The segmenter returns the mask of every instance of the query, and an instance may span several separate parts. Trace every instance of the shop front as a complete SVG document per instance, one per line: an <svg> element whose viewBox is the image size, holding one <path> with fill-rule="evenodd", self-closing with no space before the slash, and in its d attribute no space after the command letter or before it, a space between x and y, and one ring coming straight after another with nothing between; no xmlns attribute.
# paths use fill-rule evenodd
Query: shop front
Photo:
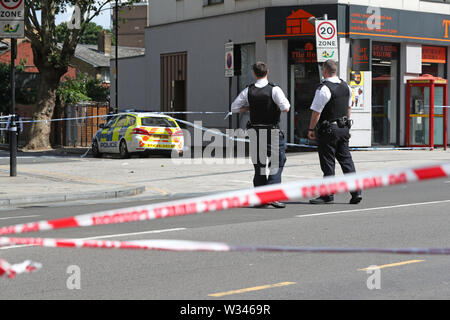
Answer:
<svg viewBox="0 0 450 320"><path fill-rule="evenodd" d="M448 46L450 42L450 17L446 15L430 13L352 5L337 4L266 8L266 25L265 38L267 42L278 40L287 41L287 57L288 93L292 105L287 125L289 142L298 143L306 139L311 113L309 109L316 89L320 82L320 65L317 61L315 43L315 29L308 19L313 16L320 19L326 14L328 19L337 21L339 41L339 55L335 57L339 65L339 76L353 88L352 105L352 117L355 121L350 144L354 146L407 146L407 120L406 83L409 78L414 78L426 74L446 79L448 74Z"/></svg>

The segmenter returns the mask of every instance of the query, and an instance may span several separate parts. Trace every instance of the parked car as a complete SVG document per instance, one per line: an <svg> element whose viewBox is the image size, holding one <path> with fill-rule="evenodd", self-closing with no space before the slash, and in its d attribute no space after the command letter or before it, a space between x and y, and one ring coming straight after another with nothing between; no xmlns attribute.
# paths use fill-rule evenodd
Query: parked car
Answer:
<svg viewBox="0 0 450 320"><path fill-rule="evenodd" d="M109 120L106 124L101 124L99 129L93 137L92 146L92 150L94 157L100 157L105 153L119 154L121 158L127 158L132 154L143 154L153 152L160 152L170 155L175 150L180 156L183 151L184 139L182 131L176 121L169 116L161 114L138 112L130 112L126 113L121 113L110 116Z"/></svg>

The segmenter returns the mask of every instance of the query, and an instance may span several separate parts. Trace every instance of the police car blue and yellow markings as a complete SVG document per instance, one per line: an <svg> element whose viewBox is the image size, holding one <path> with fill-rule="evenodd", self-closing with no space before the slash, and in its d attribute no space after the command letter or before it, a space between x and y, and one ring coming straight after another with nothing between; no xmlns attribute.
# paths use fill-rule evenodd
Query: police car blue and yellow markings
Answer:
<svg viewBox="0 0 450 320"><path fill-rule="evenodd" d="M182 131L174 119L167 117L166 119L174 126L169 128L165 127L160 127L142 126L141 118L133 115L129 115L130 118L123 122L119 119L116 126L113 125L98 132L95 136L99 144L102 149L106 148L109 149L113 148L117 149L120 141L124 139L128 142L132 141L133 137L138 138L138 146L135 146L136 150L144 150L147 148L155 148L170 149L174 148L181 149L183 144L182 135Z"/></svg>

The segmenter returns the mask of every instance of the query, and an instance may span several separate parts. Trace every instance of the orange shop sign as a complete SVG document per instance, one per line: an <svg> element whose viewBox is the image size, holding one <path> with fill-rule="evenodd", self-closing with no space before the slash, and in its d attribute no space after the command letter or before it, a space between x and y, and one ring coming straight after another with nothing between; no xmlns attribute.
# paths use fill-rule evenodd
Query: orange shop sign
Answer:
<svg viewBox="0 0 450 320"><path fill-rule="evenodd" d="M422 62L429 63L446 63L446 47L426 46L422 46Z"/></svg>

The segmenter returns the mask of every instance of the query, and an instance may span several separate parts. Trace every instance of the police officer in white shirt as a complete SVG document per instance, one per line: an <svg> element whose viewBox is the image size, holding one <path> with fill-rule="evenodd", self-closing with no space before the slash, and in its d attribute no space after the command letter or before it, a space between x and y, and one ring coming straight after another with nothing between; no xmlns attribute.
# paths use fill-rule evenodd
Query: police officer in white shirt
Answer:
<svg viewBox="0 0 450 320"><path fill-rule="evenodd" d="M350 118L352 97L352 91L346 82L337 77L337 65L335 61L331 60L327 60L323 65L322 72L324 79L316 91L314 99L311 106L312 114L309 127L308 138L313 140L318 139L318 151L321 168L325 177L335 175L335 160L337 159L341 167L344 174L355 172L354 164L349 149L349 143L351 122ZM311 204L333 203L334 199L334 195L324 195L310 201ZM351 192L351 196L350 204L357 204L362 200L361 191Z"/></svg>
<svg viewBox="0 0 450 320"><path fill-rule="evenodd" d="M281 176L286 160L285 150L286 146L284 135L279 126L281 112L289 112L290 105L281 88L269 82L267 78L269 70L264 62L258 62L253 65L254 75L256 79L256 83L250 85L241 92L232 104L231 109L232 113L238 113L248 111L250 112L250 122L248 126L251 146L251 154L255 172L253 182L255 187L272 184L281 183ZM263 206L271 205L276 208L285 208L286 204L276 201ZM266 174L266 167L270 167L270 171L269 175ZM271 150L277 153L278 154L272 154ZM267 165L267 158L270 160Z"/></svg>

